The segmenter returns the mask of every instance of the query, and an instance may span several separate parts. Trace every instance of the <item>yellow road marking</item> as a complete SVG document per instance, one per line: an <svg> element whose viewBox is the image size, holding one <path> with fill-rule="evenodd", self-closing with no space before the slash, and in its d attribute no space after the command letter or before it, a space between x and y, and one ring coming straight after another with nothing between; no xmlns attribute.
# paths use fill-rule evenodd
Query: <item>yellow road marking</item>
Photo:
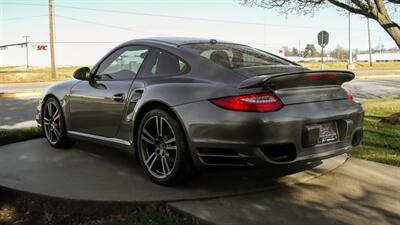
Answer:
<svg viewBox="0 0 400 225"><path fill-rule="evenodd" d="M42 93L43 92L37 91L33 92L25 92L5 93L0 93L0 98L19 98L36 97L40 97Z"/></svg>
<svg viewBox="0 0 400 225"><path fill-rule="evenodd" d="M400 78L400 74L391 74L387 75L356 75L355 78L358 79L369 79L384 78Z"/></svg>

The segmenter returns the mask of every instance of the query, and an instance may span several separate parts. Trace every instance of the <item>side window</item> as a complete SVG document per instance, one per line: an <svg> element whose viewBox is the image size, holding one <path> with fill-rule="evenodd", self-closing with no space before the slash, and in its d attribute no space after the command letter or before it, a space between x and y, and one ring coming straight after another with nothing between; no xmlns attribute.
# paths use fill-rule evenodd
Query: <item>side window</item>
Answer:
<svg viewBox="0 0 400 225"><path fill-rule="evenodd" d="M167 52L156 49L154 49L152 55L152 57L150 58L145 70L144 75L145 77L154 76L172 75L176 74L180 74L186 71L188 67L186 63L181 60L177 57Z"/></svg>
<svg viewBox="0 0 400 225"><path fill-rule="evenodd" d="M123 48L118 50L112 54L101 63L96 73L101 79L112 80L126 80L133 79L137 73L146 56L149 51L147 47L135 46L131 46L133 47L129 47Z"/></svg>

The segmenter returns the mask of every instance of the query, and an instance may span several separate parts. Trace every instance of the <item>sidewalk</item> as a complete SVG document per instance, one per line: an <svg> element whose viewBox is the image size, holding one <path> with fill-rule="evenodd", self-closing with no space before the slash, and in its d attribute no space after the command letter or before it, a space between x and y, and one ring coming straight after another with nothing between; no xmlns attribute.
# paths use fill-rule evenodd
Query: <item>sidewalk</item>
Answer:
<svg viewBox="0 0 400 225"><path fill-rule="evenodd" d="M306 182L284 187L267 192L244 196L197 201L169 203L169 206L180 212L193 217L208 224L225 225L261 225L270 224L293 225L351 225L355 224L370 225L389 225L400 224L400 168L363 160L351 158L343 165L332 172Z"/></svg>

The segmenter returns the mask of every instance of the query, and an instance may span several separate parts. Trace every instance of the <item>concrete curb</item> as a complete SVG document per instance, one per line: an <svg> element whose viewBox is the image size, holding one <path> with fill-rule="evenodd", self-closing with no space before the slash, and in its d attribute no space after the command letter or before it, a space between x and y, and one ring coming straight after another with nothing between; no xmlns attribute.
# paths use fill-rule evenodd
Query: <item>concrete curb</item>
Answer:
<svg viewBox="0 0 400 225"><path fill-rule="evenodd" d="M303 183L294 188L283 189L268 193L242 197L221 199L206 201L195 201L184 203L173 203L167 205L171 210L199 222L210 225L227 224L235 225L250 224L313 224L318 225L327 223L332 224L381 224L383 220L388 224L400 224L400 207L396 206L395 201L399 202L398 188L399 174L399 167L388 166L379 163L358 159L351 158L344 166L339 167L322 179L313 179L307 184ZM371 214L379 216L373 217L364 217ZM366 211L370 213L359 213Z"/></svg>
<svg viewBox="0 0 400 225"><path fill-rule="evenodd" d="M296 182L291 182L284 184L279 184L275 186L272 186L263 190L254 191L254 192L243 193L239 195L222 196L213 198L207 198L195 200L189 200L192 201L205 201L226 198L233 198L246 196L258 194L276 190L279 188L285 188L285 186L289 186L296 185L307 182L333 172L344 165L344 164L348 162L352 157L346 154L346 158L343 162L336 166L322 173L313 176L307 177L300 179ZM185 217L193 219L200 222L200 224L213 225L219 225L217 224L216 224L199 217L192 213L186 211L180 208L176 203L187 202L186 200L181 200L179 201L170 201L166 203L167 207L176 213L183 215Z"/></svg>
<svg viewBox="0 0 400 225"><path fill-rule="evenodd" d="M338 157L346 155L346 158L338 164L327 170L323 172L314 174L310 173L309 176L298 178L300 179L290 181L285 183L279 183L275 185L261 189L259 189L252 191L247 191L239 194L235 194L216 196L205 198L191 199L185 200L187 199L172 201L167 201L169 207L176 207L172 204L177 203L191 201L204 201L217 199L228 198L232 198L245 196L268 192L270 191L288 186L304 183L320 177L330 173L341 167L347 163L352 157L350 156L346 153L343 154L336 157Z"/></svg>

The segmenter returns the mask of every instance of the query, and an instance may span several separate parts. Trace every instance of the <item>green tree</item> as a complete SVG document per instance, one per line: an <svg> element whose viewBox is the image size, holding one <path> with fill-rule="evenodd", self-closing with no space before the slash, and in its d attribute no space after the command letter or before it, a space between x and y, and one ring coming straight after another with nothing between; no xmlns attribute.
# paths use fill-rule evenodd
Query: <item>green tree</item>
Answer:
<svg viewBox="0 0 400 225"><path fill-rule="evenodd" d="M315 44L307 44L305 48L304 54L304 58L305 57L307 58L316 56L316 49L314 45Z"/></svg>
<svg viewBox="0 0 400 225"><path fill-rule="evenodd" d="M390 12L396 12L396 7L400 7L400 0L240 0L241 3L245 5L258 6L264 8L275 8L279 9L281 13L288 14L293 13L306 15L314 12L325 6L334 6L344 10L370 18L378 22L383 29L388 33L400 49L400 26L392 19L395 15L392 16Z"/></svg>

